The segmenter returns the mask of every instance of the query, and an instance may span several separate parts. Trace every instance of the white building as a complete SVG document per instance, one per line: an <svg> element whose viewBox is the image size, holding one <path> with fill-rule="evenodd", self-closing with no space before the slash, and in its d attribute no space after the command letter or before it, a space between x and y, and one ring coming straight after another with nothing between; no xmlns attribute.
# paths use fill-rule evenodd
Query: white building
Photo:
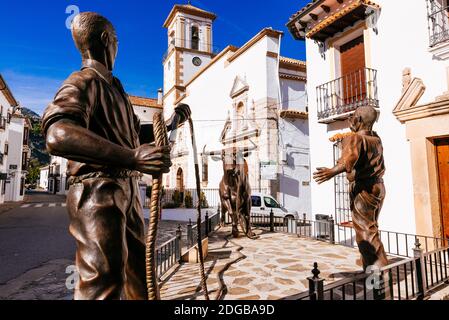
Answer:
<svg viewBox="0 0 449 320"><path fill-rule="evenodd" d="M6 189L7 169L8 147L8 123L10 119L9 115L10 111L18 106L18 104L7 84L2 76L0 74L0 191L0 204L5 202L5 197Z"/></svg>
<svg viewBox="0 0 449 320"><path fill-rule="evenodd" d="M50 194L66 195L69 189L67 177L67 170L68 160L64 158L55 156L51 156L50 163L48 169L48 180L47 189Z"/></svg>
<svg viewBox="0 0 449 320"><path fill-rule="evenodd" d="M29 161L31 154L29 147L29 136L31 125L29 119L21 114L20 107L14 111L10 117L10 122L8 125L8 144L7 169L8 177L6 181L5 194L5 201L12 201L14 202L23 200L25 191L25 181L27 173Z"/></svg>
<svg viewBox="0 0 449 320"><path fill-rule="evenodd" d="M25 180L30 155L29 142L29 134L31 127L29 119L22 115L20 107L2 76L0 74L0 191L0 203L7 201L22 201L24 196Z"/></svg>
<svg viewBox="0 0 449 320"><path fill-rule="evenodd" d="M310 176L308 126L308 117L306 105L306 66L302 61L281 57L280 52L282 33L266 27L240 48L229 46L219 52L214 51L212 25L216 15L189 5L175 5L164 25L168 32L168 50L164 58L164 94L163 101L165 116L170 116L175 106L182 102L190 105L195 126L197 143L202 169L203 188L216 189L223 175L222 162L213 162L210 157L204 156L204 152L231 146L250 146L254 143L259 148L247 158L250 181L253 190L262 189L273 195L288 209L310 214ZM195 187L195 177L190 134L187 124L179 129L173 153L174 166L164 182L166 189L175 188L181 191ZM270 169L265 174L264 168Z"/></svg>
<svg viewBox="0 0 449 320"><path fill-rule="evenodd" d="M161 103L158 99L153 98L141 97L129 95L129 99L133 107L134 112L140 120L141 126L152 124L154 115L157 112L162 112L163 109Z"/></svg>
<svg viewBox="0 0 449 320"><path fill-rule="evenodd" d="M133 107L134 112L140 120L141 127L148 125L153 123L153 118L156 112L163 112L162 99L162 92L163 91L159 90L158 99L153 98L141 97L129 95L129 99ZM143 175L141 179L142 184L148 186L152 184L152 177L149 175ZM145 130L142 130L141 135L144 134Z"/></svg>
<svg viewBox="0 0 449 320"><path fill-rule="evenodd" d="M40 172L39 183L38 188L42 190L48 191L49 173L49 166L45 166L40 168Z"/></svg>
<svg viewBox="0 0 449 320"><path fill-rule="evenodd" d="M387 171L384 178L387 191L387 196L379 219L381 229L441 237L449 237L449 130L448 62L449 54L449 20L446 0L374 0L314 0L291 17L288 25L293 36L306 42L307 52L311 167L332 166L340 153L337 134L349 131L346 119L357 106L371 105L379 109L380 117L375 129L383 140L384 154ZM312 182L312 210L314 214L333 214L339 223L349 222L350 218L347 189L344 177L338 177L335 182L319 186Z"/></svg>

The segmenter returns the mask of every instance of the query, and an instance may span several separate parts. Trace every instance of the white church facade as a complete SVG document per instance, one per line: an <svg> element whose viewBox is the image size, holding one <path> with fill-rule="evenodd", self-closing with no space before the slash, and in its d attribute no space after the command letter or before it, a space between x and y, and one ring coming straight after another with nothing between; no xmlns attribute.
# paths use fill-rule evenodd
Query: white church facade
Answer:
<svg viewBox="0 0 449 320"><path fill-rule="evenodd" d="M191 106L202 173L202 188L217 189L223 175L222 162L214 162L206 153L232 146L258 146L247 158L250 183L253 190L269 193L288 209L310 217L310 177L308 120L306 86L306 64L302 61L281 57L280 50L283 33L269 28L263 29L240 48L229 46L217 53L213 45L213 21L217 18L214 14L189 5L175 5L164 25L168 32L168 50L164 58L164 86L163 105L166 118L171 115L176 105L185 103ZM192 189L196 186L190 132L187 124L179 128L172 158L174 164L170 174L165 177L164 185L166 189Z"/></svg>

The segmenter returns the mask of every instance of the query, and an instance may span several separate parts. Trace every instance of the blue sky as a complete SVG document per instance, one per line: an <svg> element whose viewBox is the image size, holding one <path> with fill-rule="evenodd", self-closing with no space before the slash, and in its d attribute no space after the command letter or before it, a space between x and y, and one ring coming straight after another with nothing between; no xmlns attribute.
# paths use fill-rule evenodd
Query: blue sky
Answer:
<svg viewBox="0 0 449 320"><path fill-rule="evenodd" d="M3 0L0 27L2 33L0 44L0 72L21 104L41 114L64 79L80 66L80 57L74 45L69 31L66 27L66 21L70 14L65 12L69 5L77 5L81 11L95 11L107 17L115 26L119 40L119 50L114 74L121 79L128 93L136 95L156 97L158 88L162 87L162 57L167 48L166 31L162 25L174 4L184 4L188 1L156 0L133 0L123 1L89 0L78 1L72 0L9 1ZM303 42L294 40L288 32L285 25L291 15L307 3L307 0L268 0L264 1L248 0L232 1L204 0L193 0L191 4L216 13L218 17L214 24L214 46L223 49L229 44L240 46L251 38L264 27L272 27L285 33L282 44L282 55L294 58L305 60L305 48Z"/></svg>

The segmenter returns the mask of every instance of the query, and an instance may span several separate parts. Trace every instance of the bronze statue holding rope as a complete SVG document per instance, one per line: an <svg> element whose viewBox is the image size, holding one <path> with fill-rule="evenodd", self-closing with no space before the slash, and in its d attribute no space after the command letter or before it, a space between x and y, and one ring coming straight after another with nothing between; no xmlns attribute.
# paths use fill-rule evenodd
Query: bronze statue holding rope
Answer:
<svg viewBox="0 0 449 320"><path fill-rule="evenodd" d="M75 300L118 299L141 300L160 298L153 269L149 269L148 293L146 274L146 251L151 260L151 255L154 251L157 221L153 219L149 226L154 229L146 250L145 232L141 202L138 189L138 179L143 172L160 178L163 173L168 173L171 167L170 148L164 136L167 129L171 131L190 118L190 108L186 105L177 106L173 117L166 124L160 116L154 135L152 126L141 126L126 93L119 80L112 75L118 44L114 28L108 20L96 13L84 12L76 16L72 24L72 34L74 41L82 56L82 68L67 78L44 113L42 124L48 151L53 155L69 159L68 172L70 187L67 198L67 207L70 219L70 232L77 242L76 263L80 278L75 291ZM155 135L157 139L156 146L149 144L154 142ZM153 187L155 195L158 189Z"/></svg>

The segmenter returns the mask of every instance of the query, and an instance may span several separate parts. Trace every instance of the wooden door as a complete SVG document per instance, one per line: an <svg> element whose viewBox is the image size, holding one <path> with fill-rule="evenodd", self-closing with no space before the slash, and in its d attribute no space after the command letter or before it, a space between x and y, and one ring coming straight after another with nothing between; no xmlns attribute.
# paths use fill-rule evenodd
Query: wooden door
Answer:
<svg viewBox="0 0 449 320"><path fill-rule="evenodd" d="M340 47L341 68L343 96L344 104L351 104L362 100L366 97L365 70L365 57L364 38L363 35L348 42Z"/></svg>
<svg viewBox="0 0 449 320"><path fill-rule="evenodd" d="M442 227L445 239L449 238L449 138L444 139L436 140L438 170L440 195L441 213Z"/></svg>

